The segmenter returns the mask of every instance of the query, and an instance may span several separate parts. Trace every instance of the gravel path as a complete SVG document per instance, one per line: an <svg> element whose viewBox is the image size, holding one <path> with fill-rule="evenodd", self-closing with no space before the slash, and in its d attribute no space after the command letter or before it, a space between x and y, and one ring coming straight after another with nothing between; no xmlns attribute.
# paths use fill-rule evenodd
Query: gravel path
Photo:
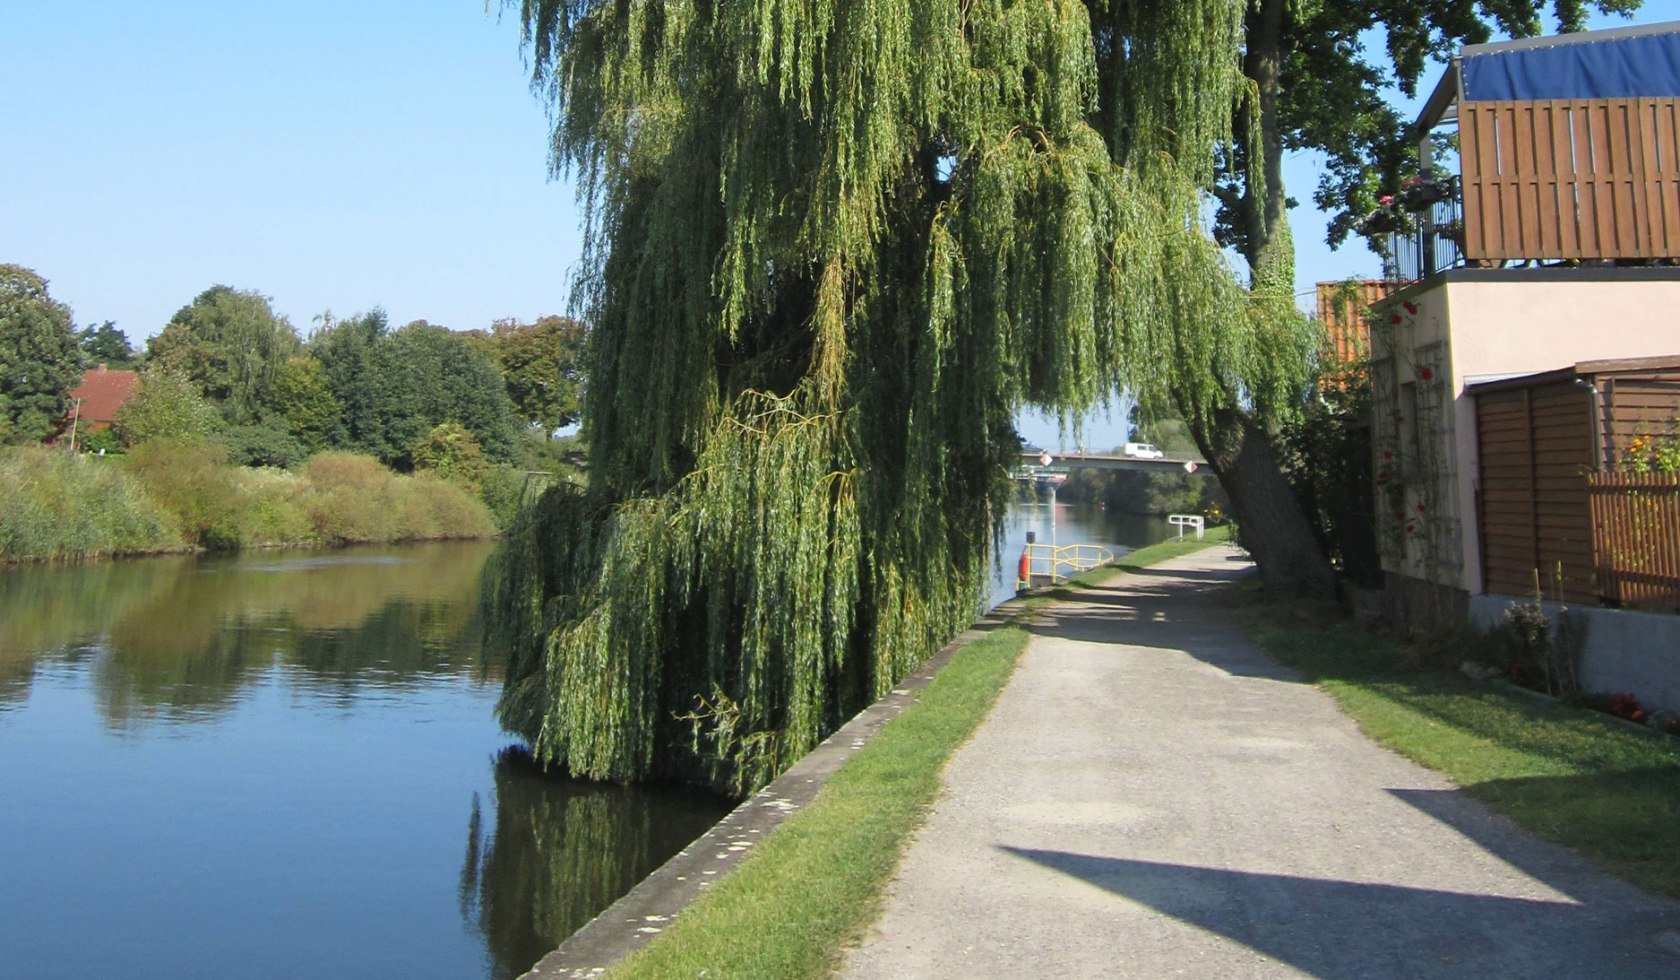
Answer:
<svg viewBox="0 0 1680 980"><path fill-rule="evenodd" d="M1453 789L1445 779L1370 743L1331 700L1252 646L1220 608L1223 585L1249 568L1232 548L1217 548L1085 591L1045 616L998 706L946 770L944 796L904 858L877 927L843 967L848 977L1322 976L1327 977L1680 977L1680 905L1645 895L1561 848L1534 840Z"/></svg>

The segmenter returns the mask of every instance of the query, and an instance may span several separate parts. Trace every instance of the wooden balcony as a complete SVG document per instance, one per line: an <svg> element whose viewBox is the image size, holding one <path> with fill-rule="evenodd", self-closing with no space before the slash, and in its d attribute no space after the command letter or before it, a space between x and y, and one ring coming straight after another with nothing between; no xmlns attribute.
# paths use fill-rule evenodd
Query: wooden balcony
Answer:
<svg viewBox="0 0 1680 980"><path fill-rule="evenodd" d="M1458 109L1463 197L1463 255L1470 263L1499 263L1515 260L1653 260L1680 257L1680 98L1513 102L1465 102Z"/></svg>
<svg viewBox="0 0 1680 980"><path fill-rule="evenodd" d="M1416 127L1424 181L1439 173L1434 136L1439 127L1458 125L1458 196L1409 220L1398 203L1389 222L1400 226L1391 260L1401 278L1420 278L1457 263L1494 267L1513 262L1642 264L1680 261L1680 22L1632 28L1468 46L1453 63L1426 104Z"/></svg>

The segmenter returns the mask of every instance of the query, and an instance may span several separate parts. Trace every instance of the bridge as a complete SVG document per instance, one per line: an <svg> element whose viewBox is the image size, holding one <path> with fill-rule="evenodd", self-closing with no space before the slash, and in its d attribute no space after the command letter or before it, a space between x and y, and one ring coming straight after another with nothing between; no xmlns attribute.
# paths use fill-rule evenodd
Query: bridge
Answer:
<svg viewBox="0 0 1680 980"><path fill-rule="evenodd" d="M1107 471L1128 470L1163 472L1179 471L1194 474L1208 475L1211 471L1204 459L1193 457L1152 459L1121 455L1045 451L1023 452L1021 456L1022 466L1017 478L1022 479L1050 478L1068 473L1077 469L1086 469Z"/></svg>

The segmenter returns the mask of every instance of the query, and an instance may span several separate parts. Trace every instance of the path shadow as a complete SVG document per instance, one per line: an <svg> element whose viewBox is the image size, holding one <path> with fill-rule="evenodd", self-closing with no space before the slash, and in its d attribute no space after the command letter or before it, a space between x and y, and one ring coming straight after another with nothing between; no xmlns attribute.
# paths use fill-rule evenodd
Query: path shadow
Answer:
<svg viewBox="0 0 1680 980"><path fill-rule="evenodd" d="M1665 909L1680 928L1680 902L1641 893L1634 884L1609 876L1573 852L1525 833L1485 804L1492 803L1511 813L1530 809L1547 813L1560 828L1587 827L1610 848L1617 837L1640 840L1640 845L1622 862L1621 871L1638 870L1676 881L1676 862L1680 862L1680 768L1642 768L1610 773L1527 777L1486 781L1475 785L1475 798L1459 790L1388 789L1389 794L1460 833L1484 849L1532 877L1584 901L1619 899ZM1662 841L1649 840L1652 833L1662 835ZM1675 976L1680 976L1679 960L1673 966Z"/></svg>
<svg viewBox="0 0 1680 980"><path fill-rule="evenodd" d="M1565 976L1674 976L1680 969L1680 960L1662 954L1644 944L1649 935L1671 924L1658 915L1570 901L1550 901L1230 870L1007 846L1001 849L1240 944L1281 963L1318 977L1412 977Z"/></svg>
<svg viewBox="0 0 1680 980"><path fill-rule="evenodd" d="M1215 581L1223 583L1233 582L1248 574L1246 570L1229 568L1201 569L1179 569L1148 567L1141 568L1127 568L1124 573L1128 577L1143 579L1160 579L1165 578L1198 581ZM1250 559L1236 559L1245 562Z"/></svg>
<svg viewBox="0 0 1680 980"><path fill-rule="evenodd" d="M1086 642L1152 648L1188 655L1232 675L1301 682L1301 674L1277 662L1255 646L1229 621L1230 585L1246 573L1234 570L1193 579L1174 573L1162 573L1150 580L1124 579L1118 584L1081 587L1025 623L1032 634Z"/></svg>

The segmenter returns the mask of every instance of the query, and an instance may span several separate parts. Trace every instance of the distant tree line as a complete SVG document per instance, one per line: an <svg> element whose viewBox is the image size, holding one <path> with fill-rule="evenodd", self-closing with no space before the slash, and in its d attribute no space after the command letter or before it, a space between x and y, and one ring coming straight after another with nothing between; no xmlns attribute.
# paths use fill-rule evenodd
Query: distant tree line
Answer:
<svg viewBox="0 0 1680 980"><path fill-rule="evenodd" d="M533 323L500 320L486 330L456 332L418 320L394 330L381 309L342 319L325 314L307 339L258 292L218 285L207 289L178 311L139 355L113 321L76 329L69 307L49 296L46 279L18 265L0 265L0 442L37 443L56 433L72 408L69 395L88 365L139 368L143 381L109 437L92 436L97 448L126 448L154 438L213 438L227 444L231 460L245 464L291 466L322 450L337 449L366 453L401 471L415 467L417 449L438 426L453 425L469 435L473 447L488 463L514 463L524 436L546 437L577 420L583 378L579 361L585 328L568 317L545 317Z"/></svg>

